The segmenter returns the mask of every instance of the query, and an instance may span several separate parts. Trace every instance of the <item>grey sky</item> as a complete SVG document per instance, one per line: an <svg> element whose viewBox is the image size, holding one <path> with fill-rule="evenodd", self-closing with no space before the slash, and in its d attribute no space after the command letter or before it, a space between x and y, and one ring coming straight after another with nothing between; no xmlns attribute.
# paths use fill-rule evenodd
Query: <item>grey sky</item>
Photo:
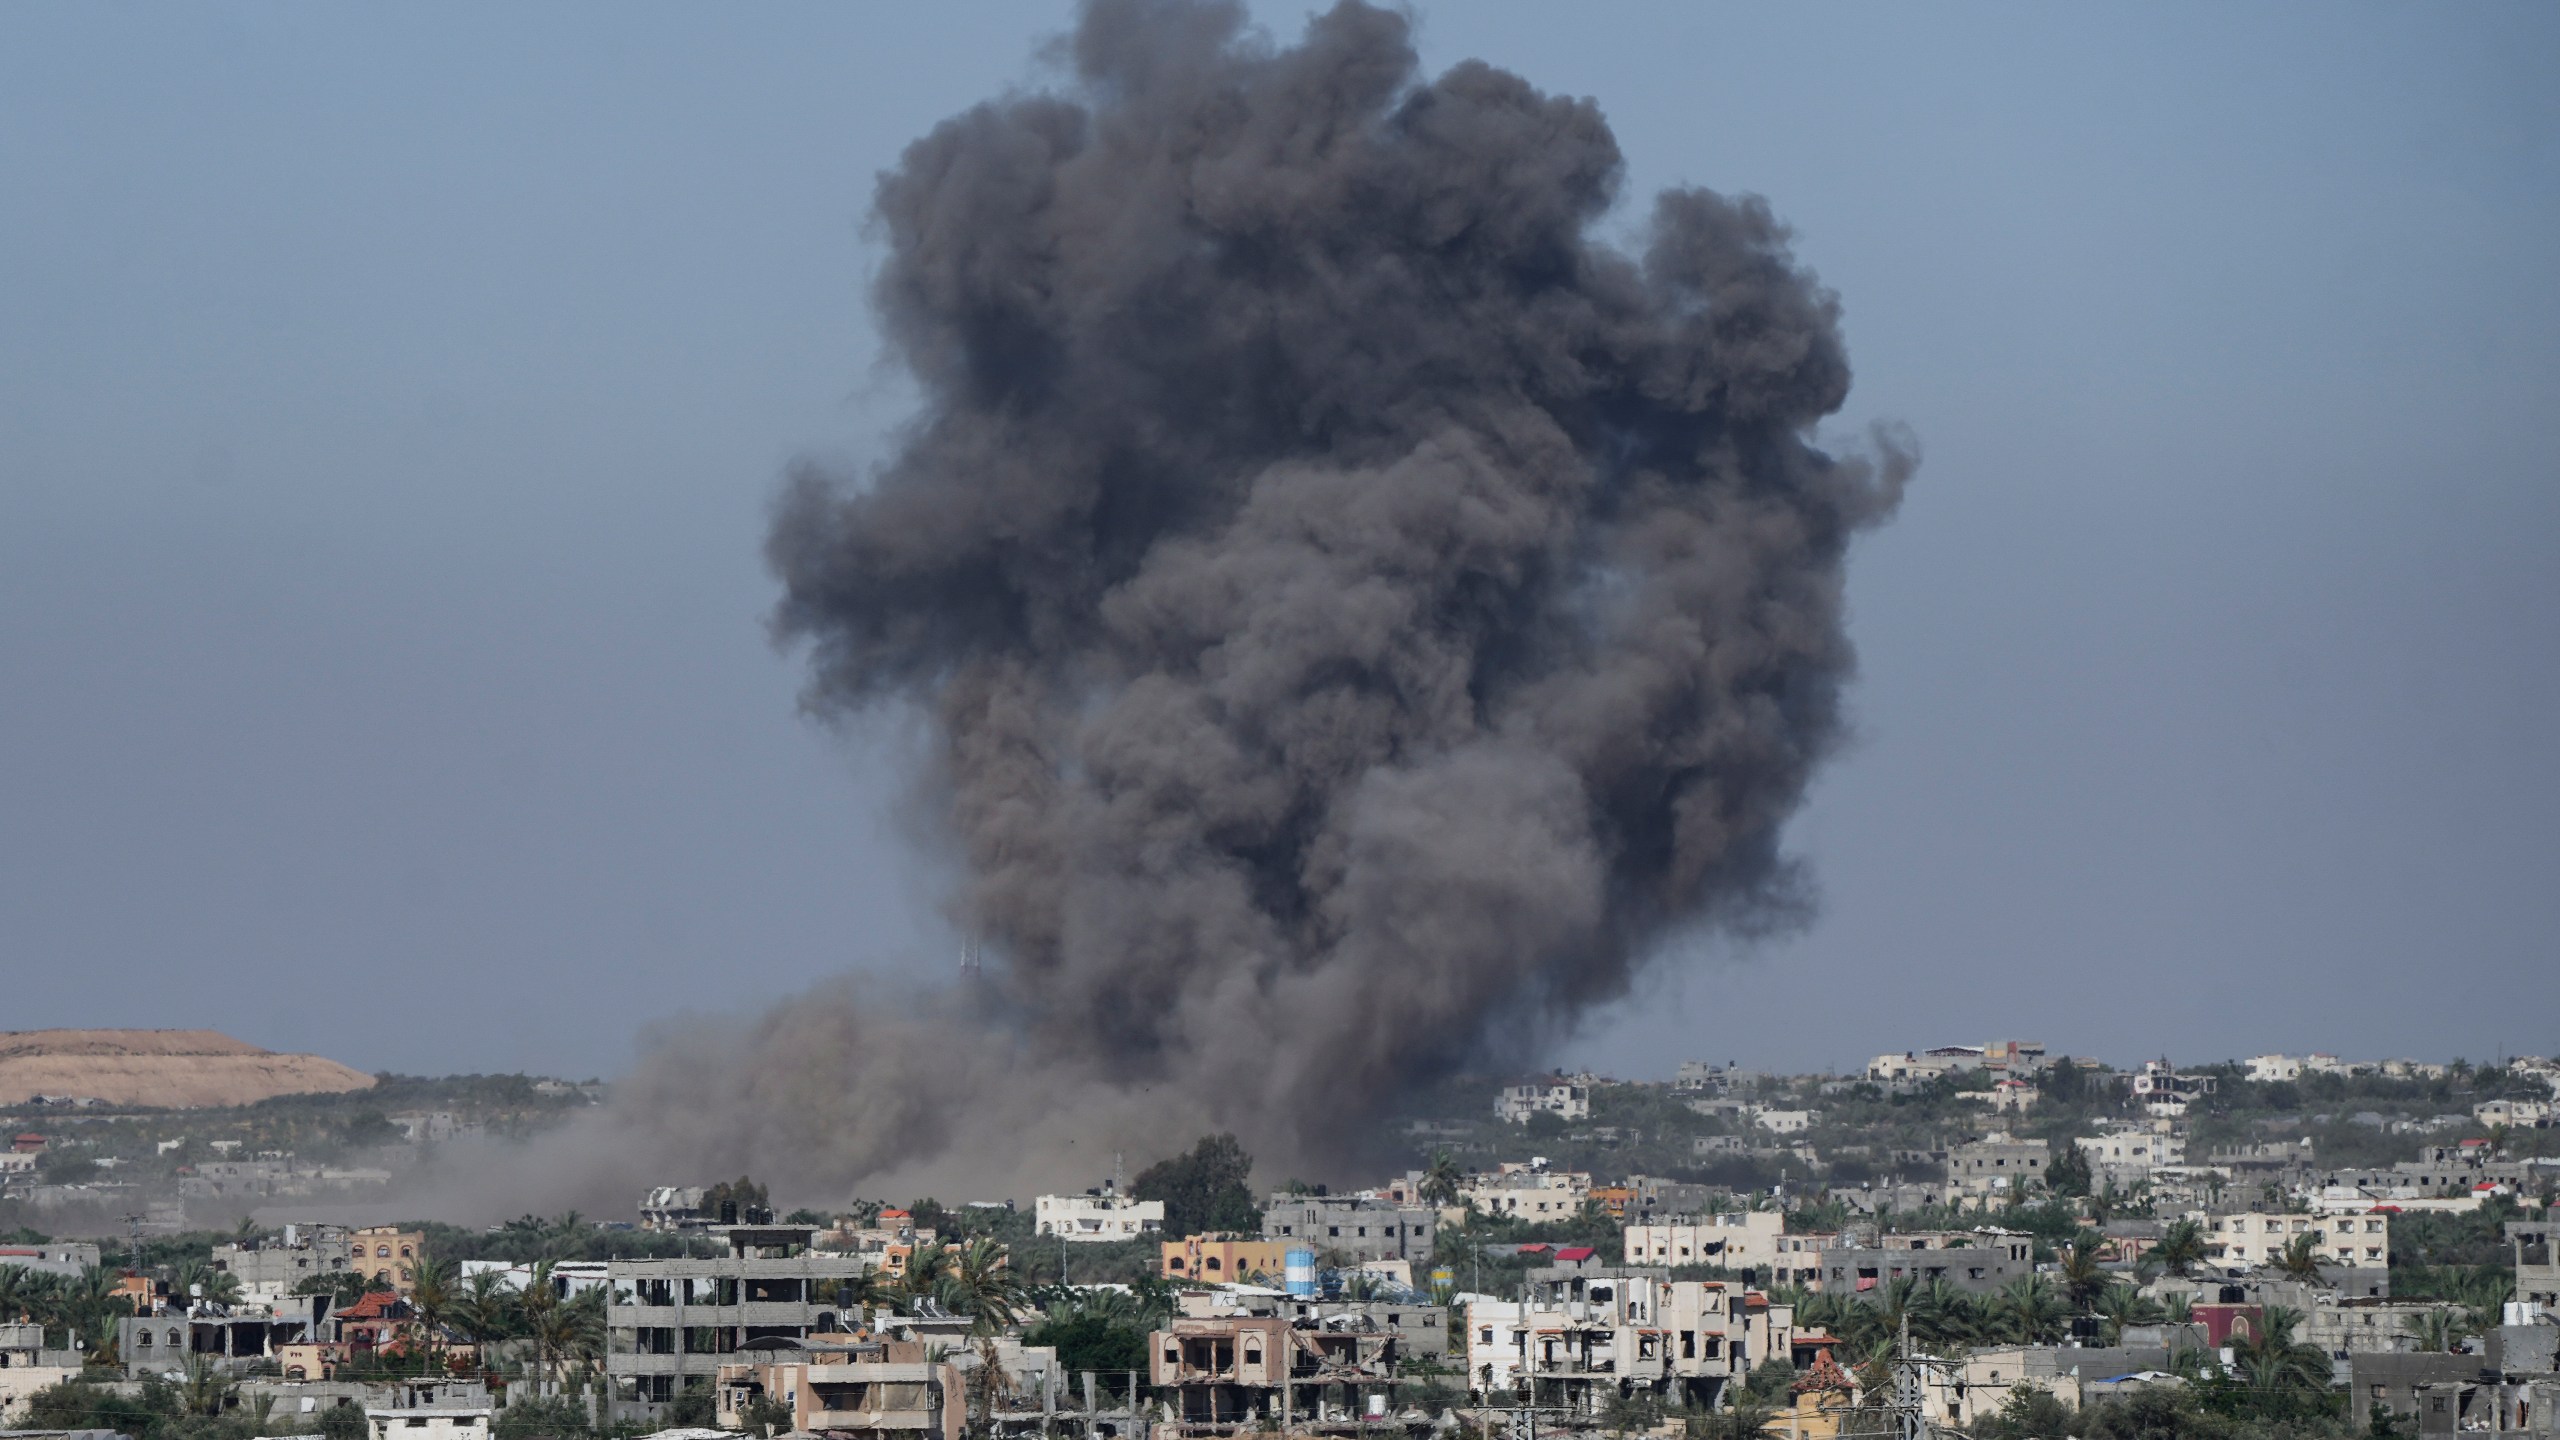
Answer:
<svg viewBox="0 0 2560 1440"><path fill-rule="evenodd" d="M755 1006L843 966L948 968L935 870L895 817L910 737L846 744L794 714L799 669L762 640L764 507L789 456L874 454L902 399L871 361L860 226L871 175L934 121L1034 72L1032 50L1068 18L1057 4L939 6L0 8L0 1026L202 1024L375 1068L618 1070L641 1023L691 1007ZM1903 513L1854 563L1861 737L1793 831L1828 899L1809 932L1751 953L1694 955L1570 1053L1637 1073L1695 1054L1798 1067L1997 1033L2123 1059L2307 1048L2445 1056L2560 1047L2560 484L2560 12L2548 7L1572 7L1471 3L1424 10L1430 64L1478 56L1603 105L1630 159L1629 198L1678 181L1767 194L1844 305L1859 380L1848 421L1908 421L1927 460Z"/></svg>

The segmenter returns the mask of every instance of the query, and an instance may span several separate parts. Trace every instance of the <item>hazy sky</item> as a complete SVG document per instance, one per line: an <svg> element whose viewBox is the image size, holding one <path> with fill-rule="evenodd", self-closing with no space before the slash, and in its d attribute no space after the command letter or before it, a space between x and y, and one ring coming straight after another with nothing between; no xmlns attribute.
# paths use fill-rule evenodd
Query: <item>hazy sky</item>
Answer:
<svg viewBox="0 0 2560 1440"><path fill-rule="evenodd" d="M201 1025L378 1069L618 1071L640 1024L688 1009L756 1007L843 967L950 969L937 869L897 816L913 736L831 736L797 715L798 664L765 643L761 531L780 468L794 455L875 456L904 408L864 312L870 178L938 118L1037 74L1034 51L1071 13L1051 4L751 6L10 6L0 9L0 1025ZM2282 1049L2475 1057L2560 1043L2560 92L2560 7L1571 6L1470 2L1422 10L1430 66L1477 56L1602 104L1629 158L1629 201L1675 181L1767 194L1843 304L1858 381L1846 422L1907 421L1927 458L1902 516L1853 559L1860 737L1790 833L1823 880L1821 918L1787 941L1664 957L1660 981L1569 1052L1638 1075L1699 1055L1807 1069L1907 1047L2017 1035L2122 1061ZM1303 7L1262 5L1264 23L1294 36Z"/></svg>

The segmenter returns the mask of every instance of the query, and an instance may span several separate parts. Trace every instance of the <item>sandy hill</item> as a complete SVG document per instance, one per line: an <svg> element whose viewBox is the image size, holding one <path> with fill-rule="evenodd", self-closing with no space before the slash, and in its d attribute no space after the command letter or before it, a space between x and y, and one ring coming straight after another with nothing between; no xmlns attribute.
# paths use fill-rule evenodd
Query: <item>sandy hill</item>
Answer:
<svg viewBox="0 0 2560 1440"><path fill-rule="evenodd" d="M215 1108L249 1104L279 1095L344 1092L372 1087L373 1077L322 1057L269 1052L211 1030L61 1030L0 1032L0 1104L20 1104L37 1095L94 1098L114 1104L177 1108Z"/></svg>

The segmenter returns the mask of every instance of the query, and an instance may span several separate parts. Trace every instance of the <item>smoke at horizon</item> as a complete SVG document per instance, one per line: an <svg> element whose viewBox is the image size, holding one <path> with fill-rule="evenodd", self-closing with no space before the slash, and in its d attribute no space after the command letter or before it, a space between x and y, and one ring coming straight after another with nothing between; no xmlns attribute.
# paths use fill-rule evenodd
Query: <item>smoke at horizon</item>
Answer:
<svg viewBox="0 0 2560 1440"><path fill-rule="evenodd" d="M983 1185L1045 1165L1082 1177L1116 1148L1148 1160L1219 1127L1283 1164L1319 1162L1361 1118L1474 1058L1523 1056L1618 995L1669 932L1783 925L1807 903L1779 832L1843 730L1843 555L1854 532L1890 516L1912 465L1906 444L1880 439L1875 460L1831 456L1812 437L1850 386L1835 299L1791 259L1788 233L1761 200L1684 187L1658 194L1632 250L1601 239L1624 169L1601 111L1475 61L1424 77L1403 15L1344 3L1285 46L1248 31L1239 6L1178 0L1101 0L1059 47L1060 83L981 104L916 141L876 190L881 328L925 398L892 458L867 475L802 468L779 500L769 540L779 636L810 656L809 708L847 726L903 706L930 718L936 764L921 782L966 871L951 914L986 946L987 976L969 991L908 995L845 978L746 1024L664 1031L592 1137L632 1180L753 1172L810 1194L947 1177Z"/></svg>

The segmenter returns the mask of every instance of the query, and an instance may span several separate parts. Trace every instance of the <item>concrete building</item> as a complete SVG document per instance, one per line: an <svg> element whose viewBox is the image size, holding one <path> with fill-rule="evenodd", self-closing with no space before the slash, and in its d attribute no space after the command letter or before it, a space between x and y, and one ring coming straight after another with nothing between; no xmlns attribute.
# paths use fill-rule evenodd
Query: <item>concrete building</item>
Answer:
<svg viewBox="0 0 2560 1440"><path fill-rule="evenodd" d="M391 1226L377 1226L355 1230L349 1235L350 1265L358 1273L384 1280L399 1294L406 1296L414 1289L416 1264L425 1253L423 1232L402 1230Z"/></svg>
<svg viewBox="0 0 2560 1440"><path fill-rule="evenodd" d="M1387 1329L1346 1326L1307 1327L1280 1315L1241 1315L1206 1318L1182 1317L1150 1335L1148 1380L1174 1413L1174 1434L1220 1434L1251 1426L1276 1426L1291 1432L1359 1424L1371 1398L1388 1399L1407 1359L1398 1336Z"/></svg>
<svg viewBox="0 0 2560 1440"><path fill-rule="evenodd" d="M1797 1134L1809 1130L1815 1122L1815 1113L1808 1110L1782 1109L1758 1109L1751 1116L1752 1123L1759 1129L1779 1134Z"/></svg>
<svg viewBox="0 0 2560 1440"><path fill-rule="evenodd" d="M715 1421L725 1429L745 1429L747 1412L761 1401L789 1408L793 1433L844 1436L868 1440L961 1440L969 1414L961 1368L950 1357L935 1358L924 1341L881 1341L773 1352L771 1358L738 1361L717 1367Z"/></svg>
<svg viewBox="0 0 2560 1440"><path fill-rule="evenodd" d="M2154 1120L2110 1129L2093 1136L2076 1137L2072 1142L2089 1162L2094 1180L2126 1187L2148 1181L2157 1167L2184 1165L2186 1156L2185 1138L2173 1132L2169 1120Z"/></svg>
<svg viewBox="0 0 2560 1440"><path fill-rule="evenodd" d="M236 1276L245 1298L269 1303L292 1295L297 1287L313 1277L352 1272L354 1241L349 1231L339 1226L294 1224L286 1226L280 1236L246 1243L217 1246L211 1251L210 1268ZM397 1256L373 1264L390 1263L397 1269Z"/></svg>
<svg viewBox="0 0 2560 1440"><path fill-rule="evenodd" d="M1263 1213L1263 1235L1266 1240L1307 1244L1321 1259L1328 1251L1339 1251L1355 1262L1382 1259L1426 1260L1432 1252L1439 1218L1437 1209L1360 1200L1355 1197L1275 1195Z"/></svg>
<svg viewBox="0 0 2560 1440"><path fill-rule="evenodd" d="M1471 1175L1460 1189L1460 1200L1484 1214L1535 1221L1564 1219L1581 1213L1590 1195L1591 1181L1587 1172L1553 1170L1541 1159L1524 1163L1505 1162L1496 1173Z"/></svg>
<svg viewBox="0 0 2560 1440"><path fill-rule="evenodd" d="M1809 1289L1818 1288L1821 1280L1822 1253L1843 1244L1843 1237L1835 1232L1784 1234L1777 1236L1772 1245L1773 1259L1771 1268L1760 1275L1760 1283L1773 1288L1797 1284Z"/></svg>
<svg viewBox="0 0 2560 1440"><path fill-rule="evenodd" d="M1035 1199L1036 1233L1070 1242L1097 1243L1124 1242L1158 1235L1162 1231L1165 1209L1162 1201L1139 1200L1104 1187L1077 1195L1042 1195Z"/></svg>
<svg viewBox="0 0 2560 1440"><path fill-rule="evenodd" d="M1793 1323L1790 1307L1770 1304L1765 1294L1721 1281L1670 1281L1659 1270L1533 1275L1527 1300L1470 1303L1466 1316L1468 1385L1479 1397L1505 1391L1533 1403L1595 1412L1610 1398L1632 1391L1703 1408L1718 1405L1754 1364L1773 1355L1792 1357Z"/></svg>
<svg viewBox="0 0 2560 1440"><path fill-rule="evenodd" d="M2488 1429L2487 1424L2465 1425L2467 1391L2481 1374L2481 1357L2452 1354L2405 1354L2361 1351L2350 1356L2350 1421L2359 1432L2367 1431L2377 1406L2416 1422L2420 1434L2454 1433L2466 1429Z"/></svg>
<svg viewBox="0 0 2560 1440"><path fill-rule="evenodd" d="M1679 1181L1647 1176L1631 1176L1625 1184L1636 1193L1627 1215L1630 1220L1645 1221L1708 1214L1718 1205L1734 1203L1731 1186Z"/></svg>
<svg viewBox="0 0 2560 1440"><path fill-rule="evenodd" d="M1294 1244L1307 1243L1294 1239L1253 1239L1226 1236L1194 1235L1181 1240L1161 1242L1160 1274L1168 1279L1220 1283L1247 1281L1259 1276L1274 1280L1284 1277L1286 1251Z"/></svg>
<svg viewBox="0 0 2560 1440"><path fill-rule="evenodd" d="M2248 1213L2205 1214L2193 1216L2203 1230L2209 1264L2219 1268L2236 1269L2279 1264L2287 1247L2300 1238L2309 1236L2323 1264L2349 1268L2384 1268L2389 1264L2391 1215L2372 1212L2332 1216Z"/></svg>
<svg viewBox="0 0 2560 1440"><path fill-rule="evenodd" d="M160 1316L123 1316L116 1320L118 1351L126 1377L180 1374L197 1365L225 1374L237 1374L279 1359L284 1346L317 1337L317 1314L326 1303L315 1299L305 1313L180 1314Z"/></svg>
<svg viewBox="0 0 2560 1440"><path fill-rule="evenodd" d="M1623 1260L1628 1265L1684 1266L1701 1265L1764 1274L1777 1264L1777 1246L1784 1232L1785 1215L1775 1210L1727 1213L1662 1221L1631 1223L1623 1231Z"/></svg>
<svg viewBox="0 0 2560 1440"><path fill-rule="evenodd" d="M2035 1272L2031 1237L1957 1232L1950 1234L1886 1235L1871 1246L1843 1246L1823 1250L1818 1257L1819 1278L1811 1287L1825 1292L1854 1294L1889 1286L1896 1280L1909 1279L1923 1284L1937 1279L1968 1292L1983 1293L1999 1289L2013 1280Z"/></svg>
<svg viewBox="0 0 2560 1440"><path fill-rule="evenodd" d="M97 1243L50 1241L41 1243L0 1245L0 1265L21 1268L34 1273L76 1278L99 1265L101 1252Z"/></svg>
<svg viewBox="0 0 2560 1440"><path fill-rule="evenodd" d="M53 1385L76 1379L82 1374L83 1357L79 1349L47 1349L42 1325L27 1323L0 1323L0 1425L6 1425L27 1398Z"/></svg>
<svg viewBox="0 0 2560 1440"><path fill-rule="evenodd" d="M2010 1194L2043 1190L2050 1149L2045 1140L2018 1140L2001 1131L1949 1149L1947 1163L1947 1185L1956 1196L1983 1201L2007 1198Z"/></svg>
<svg viewBox="0 0 2560 1440"><path fill-rule="evenodd" d="M2514 1255L2513 1301L2541 1306L2545 1312L2560 1317L2560 1254L2555 1254L2554 1237L2560 1228L2549 1221L2528 1222L2510 1221L2502 1227Z"/></svg>
<svg viewBox="0 0 2560 1440"><path fill-rule="evenodd" d="M486 1405L470 1406L425 1406L398 1408L367 1408L366 1415L372 1440L489 1440L493 1409Z"/></svg>
<svg viewBox="0 0 2560 1440"><path fill-rule="evenodd" d="M1496 1094L1495 1118L1508 1123L1523 1124L1536 1115L1549 1114L1569 1121L1589 1118L1589 1086L1563 1081L1524 1084L1505 1087Z"/></svg>
<svg viewBox="0 0 2560 1440"><path fill-rule="evenodd" d="M2217 1093L2219 1081L2212 1075L2177 1073L2166 1059L2145 1062L2141 1070L2129 1078L2135 1099L2151 1115L2171 1117L2184 1115L2194 1098Z"/></svg>
<svg viewBox="0 0 2560 1440"><path fill-rule="evenodd" d="M714 1385L723 1363L739 1363L741 1351L759 1341L799 1340L843 1329L851 1312L840 1300L838 1286L872 1270L868 1257L812 1251L808 1246L814 1227L785 1225L737 1226L719 1232L730 1248L721 1257L607 1261L613 1295L607 1310L606 1375L610 1418L656 1422L684 1388Z"/></svg>

